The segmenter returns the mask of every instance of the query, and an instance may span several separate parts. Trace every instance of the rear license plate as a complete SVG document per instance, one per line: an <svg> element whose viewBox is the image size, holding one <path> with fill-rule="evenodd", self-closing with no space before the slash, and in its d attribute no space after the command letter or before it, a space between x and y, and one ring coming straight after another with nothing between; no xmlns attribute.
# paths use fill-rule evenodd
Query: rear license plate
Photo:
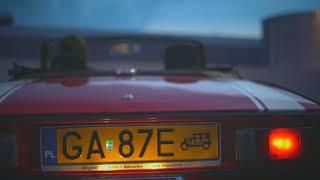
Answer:
<svg viewBox="0 0 320 180"><path fill-rule="evenodd" d="M45 171L98 171L138 169L153 169L174 168L197 167L204 167L217 165L219 161L219 128L218 124L189 124L167 125L162 124L160 125L149 125L109 126L89 126L61 127L47 127L41 129L41 143L42 169Z"/></svg>

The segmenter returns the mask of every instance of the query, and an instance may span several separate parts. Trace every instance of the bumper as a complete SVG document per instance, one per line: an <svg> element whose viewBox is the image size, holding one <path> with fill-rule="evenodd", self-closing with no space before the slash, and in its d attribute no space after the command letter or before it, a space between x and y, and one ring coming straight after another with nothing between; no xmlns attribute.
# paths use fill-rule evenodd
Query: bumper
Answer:
<svg viewBox="0 0 320 180"><path fill-rule="evenodd" d="M293 169L283 168L276 170L270 169L266 167L265 169L239 170L223 170L219 171L187 172L168 172L154 173L126 174L119 174L113 175L109 174L98 174L92 173L67 175L49 174L30 175L22 174L9 174L5 175L2 173L0 174L5 176L0 176L1 179L32 179L67 180L107 180L139 180L137 179L146 180L205 180L209 179L220 180L234 180L245 179L252 180L250 179L269 180L303 179L307 180L320 179L320 171L315 168L312 169L308 168Z"/></svg>

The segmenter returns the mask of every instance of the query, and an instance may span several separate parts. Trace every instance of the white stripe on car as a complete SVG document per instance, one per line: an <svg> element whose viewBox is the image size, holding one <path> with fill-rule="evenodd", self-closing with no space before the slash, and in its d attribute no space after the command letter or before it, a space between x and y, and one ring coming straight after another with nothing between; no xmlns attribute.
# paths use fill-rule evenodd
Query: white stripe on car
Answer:
<svg viewBox="0 0 320 180"><path fill-rule="evenodd" d="M239 86L235 83L231 83L231 86L236 89L238 90L250 99L256 106L259 110L260 111L264 111L265 109L262 104L258 101L256 97L255 97L251 94L245 90L240 86Z"/></svg>
<svg viewBox="0 0 320 180"><path fill-rule="evenodd" d="M11 95L11 94L19 89L27 83L30 81L13 81L11 82L6 82L0 83L0 103L4 101L7 97Z"/></svg>
<svg viewBox="0 0 320 180"><path fill-rule="evenodd" d="M282 93L271 87L264 86L253 82L243 80L239 80L237 81L231 81L231 85L235 86L242 89L243 91L241 92L246 92L247 96L251 99L252 99L251 95L252 96L256 98L262 102L265 107L269 110L281 111L286 110L295 110L304 111L305 109L294 97L290 96L287 94ZM256 100L252 102L254 102L260 110L260 104L259 106Z"/></svg>

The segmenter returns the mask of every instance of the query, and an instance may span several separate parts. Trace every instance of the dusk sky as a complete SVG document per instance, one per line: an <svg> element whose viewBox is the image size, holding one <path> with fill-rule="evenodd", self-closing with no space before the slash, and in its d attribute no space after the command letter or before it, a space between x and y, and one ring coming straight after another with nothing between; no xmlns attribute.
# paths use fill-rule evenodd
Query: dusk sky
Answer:
<svg viewBox="0 0 320 180"><path fill-rule="evenodd" d="M16 0L0 0L0 12L8 12L14 17L16 26L60 28L71 29L86 29L113 32L136 32L180 34L194 34L220 36L249 37L261 37L261 20L267 17L274 15L319 9L320 7L320 0L219 0L221 1L213 0L53 0L49 1L41 0L30 0L26 1Z"/></svg>

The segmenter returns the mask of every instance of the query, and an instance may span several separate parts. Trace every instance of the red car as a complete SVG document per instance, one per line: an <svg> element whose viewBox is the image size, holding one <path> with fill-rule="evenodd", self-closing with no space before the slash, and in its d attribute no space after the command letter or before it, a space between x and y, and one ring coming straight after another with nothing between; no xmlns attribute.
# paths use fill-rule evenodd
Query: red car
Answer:
<svg viewBox="0 0 320 180"><path fill-rule="evenodd" d="M0 157L1 175L15 177L29 176L42 178L73 179L234 179L244 178L277 179L304 177L314 178L319 170L320 151L319 130L320 106L312 100L282 88L241 79L229 68L206 69L201 43L177 40L165 49L165 71L145 71L137 69L120 69L106 72L96 71L87 68L83 40L72 35L60 41L58 55L47 62L47 43L44 43L41 69L32 69L16 65L12 73L17 80L0 84L0 113L1 123L0 142L1 152ZM134 54L140 49L138 44L124 43L111 48L112 54Z"/></svg>

